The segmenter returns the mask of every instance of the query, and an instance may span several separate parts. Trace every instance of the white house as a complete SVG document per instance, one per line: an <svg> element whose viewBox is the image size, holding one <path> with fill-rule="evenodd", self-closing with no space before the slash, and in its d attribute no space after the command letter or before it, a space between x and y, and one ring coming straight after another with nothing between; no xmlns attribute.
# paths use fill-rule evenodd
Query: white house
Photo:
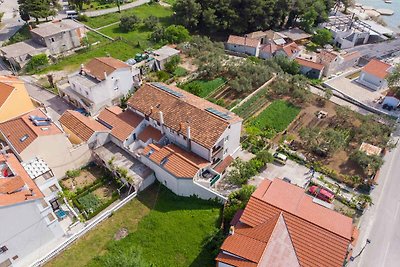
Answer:
<svg viewBox="0 0 400 267"><path fill-rule="evenodd" d="M361 84L373 90L379 90L387 88L388 84L387 83L386 78L392 70L392 65L378 60L373 58L368 64L364 66L361 72L360 76L357 81Z"/></svg>
<svg viewBox="0 0 400 267"><path fill-rule="evenodd" d="M320 63L307 59L298 57L295 59L298 64L299 62L300 68L300 72L304 75L310 78L315 79L320 79L322 76L324 68L324 65Z"/></svg>
<svg viewBox="0 0 400 267"><path fill-rule="evenodd" d="M232 52L254 56L258 57L261 44L261 40L260 39L245 37L240 36L230 35L228 40L225 45L226 50L232 51Z"/></svg>
<svg viewBox="0 0 400 267"><path fill-rule="evenodd" d="M354 66L358 63L361 54L357 51L349 53L340 53L333 51L323 50L318 53L319 63L324 64L324 68L323 75L325 76L329 76L338 72L343 71Z"/></svg>
<svg viewBox="0 0 400 267"><path fill-rule="evenodd" d="M0 155L0 219L0 266L27 266L25 261L30 259L34 253L50 242L62 236L64 233L48 201L35 183L29 176L24 168L13 154L8 154L4 155Z"/></svg>
<svg viewBox="0 0 400 267"><path fill-rule="evenodd" d="M71 86L61 89L60 92L61 96L79 108L83 108L92 115L98 114L99 111L105 107L120 103L121 98L133 91L135 85L134 81L134 77L141 75L138 70L133 71L133 68L129 65L117 59L110 57L102 57L100 58L95 58L85 65L82 65L80 71L68 77L69 85Z"/></svg>
<svg viewBox="0 0 400 267"><path fill-rule="evenodd" d="M112 141L131 153L138 156L141 161L156 173L156 178L178 195L190 196L194 194L204 198L212 198L216 196L210 189L221 176L224 170L228 166L227 162L231 162L232 156L240 147L240 140L242 119L225 109L178 88L160 83L147 83L135 92L128 102L128 109L123 112L117 108L108 108L101 112L97 120L107 126L111 131ZM184 171L186 165L189 171Z"/></svg>

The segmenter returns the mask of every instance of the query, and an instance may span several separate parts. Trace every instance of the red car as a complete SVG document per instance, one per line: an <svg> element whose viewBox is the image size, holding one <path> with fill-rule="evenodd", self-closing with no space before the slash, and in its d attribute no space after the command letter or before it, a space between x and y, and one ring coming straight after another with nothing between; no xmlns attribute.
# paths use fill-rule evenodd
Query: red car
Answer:
<svg viewBox="0 0 400 267"><path fill-rule="evenodd" d="M309 193L310 193L317 198L330 203L333 201L335 196L333 192L325 188L324 188L317 186L314 185L309 188Z"/></svg>

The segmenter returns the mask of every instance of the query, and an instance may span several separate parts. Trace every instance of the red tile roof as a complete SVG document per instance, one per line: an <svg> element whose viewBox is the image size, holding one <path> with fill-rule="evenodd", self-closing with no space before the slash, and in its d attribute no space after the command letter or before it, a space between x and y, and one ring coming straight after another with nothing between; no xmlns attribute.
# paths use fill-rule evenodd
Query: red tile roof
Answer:
<svg viewBox="0 0 400 267"><path fill-rule="evenodd" d="M100 58L95 58L90 61L85 65L84 66L83 70L88 74L101 81L105 80L106 76L104 74L109 75L116 70L122 68L129 68L131 67L127 64L117 59L110 57L98 57Z"/></svg>
<svg viewBox="0 0 400 267"><path fill-rule="evenodd" d="M241 267L257 267L258 264L253 262L251 262L245 259L241 259L236 257L231 256L222 252L220 253L219 253L216 259L217 262L220 262L225 263L232 266Z"/></svg>
<svg viewBox="0 0 400 267"><path fill-rule="evenodd" d="M303 189L285 182L276 178L273 182L265 180L253 194L245 209L240 221L251 228L256 229L261 225L274 219L277 215L282 213L285 222L298 259L301 266L320 267L318 266L331 267L337 267L342 266L352 237L352 219L314 203L311 197L305 194ZM246 246L239 242L237 242L228 247L222 248L223 250L232 251L233 249L242 250L246 250ZM254 249L248 248L248 251L241 251L242 255L246 255ZM265 234L254 234L255 236L259 235L264 239ZM247 258L253 262L254 256ZM242 248L234 248L237 246Z"/></svg>
<svg viewBox="0 0 400 267"><path fill-rule="evenodd" d="M116 138L121 141L125 141L140 123L144 119L130 110L124 111L117 106L113 107L107 107L101 112L97 118L98 121L105 123L107 127L111 127L111 134Z"/></svg>
<svg viewBox="0 0 400 267"><path fill-rule="evenodd" d="M322 64L307 60L300 58L297 57L295 60L302 66L303 66L318 70L322 70L324 68L324 64L323 66Z"/></svg>
<svg viewBox="0 0 400 267"><path fill-rule="evenodd" d="M150 138L154 140L152 141L158 142L162 137L163 136L161 132L155 128L149 125L138 135L138 139L144 142L147 142Z"/></svg>
<svg viewBox="0 0 400 267"><path fill-rule="evenodd" d="M11 205L34 199L43 198L43 195L37 186L29 176L14 154L9 154L5 155L0 155L0 163L5 164L12 169L13 176L8 176L4 178L0 178L0 206L4 206Z"/></svg>
<svg viewBox="0 0 400 267"><path fill-rule="evenodd" d="M68 129L77 136L83 141L87 142L92 136L95 132L109 132L109 129L95 120L91 118L87 117L76 111L70 110L66 110L59 120L63 127Z"/></svg>
<svg viewBox="0 0 400 267"><path fill-rule="evenodd" d="M323 62L330 63L335 60L338 56L338 54L327 50L322 50L318 55L318 56Z"/></svg>
<svg viewBox="0 0 400 267"><path fill-rule="evenodd" d="M391 65L387 63L380 61L376 59L372 59L368 64L363 67L363 71L367 73L375 76L381 79L385 79L388 74L389 74L389 70L391 67Z"/></svg>
<svg viewBox="0 0 400 267"><path fill-rule="evenodd" d="M142 154L157 164L161 166L173 175L178 178L187 178L191 179L203 168L211 164L202 158L193 153L184 150L172 144L163 147L159 147L153 144L149 144L143 151ZM150 151L153 151L149 157L148 155Z"/></svg>
<svg viewBox="0 0 400 267"><path fill-rule="evenodd" d="M291 42L291 43L286 44L282 46L280 46L281 48L285 53L288 57L291 57L299 51L299 47L295 42Z"/></svg>
<svg viewBox="0 0 400 267"><path fill-rule="evenodd" d="M43 111L39 109L34 110L14 119L4 122L0 124L0 130L3 135L8 140L18 153L20 153L26 149L34 140L40 136L47 136L51 135L64 134L52 121L49 126L35 126L28 116L36 116L44 118L47 118L47 116ZM22 138L26 136L28 138Z"/></svg>
<svg viewBox="0 0 400 267"><path fill-rule="evenodd" d="M0 83L0 107L5 103L8 98L12 93L14 91L14 87L5 83L1 82Z"/></svg>
<svg viewBox="0 0 400 267"><path fill-rule="evenodd" d="M246 37L231 35L230 35L228 39L227 43L232 44L246 46L252 47L256 48L260 43L260 40L258 39Z"/></svg>
<svg viewBox="0 0 400 267"><path fill-rule="evenodd" d="M232 163L234 159L229 154L225 159L218 164L214 169L216 172L221 173Z"/></svg>
<svg viewBox="0 0 400 267"><path fill-rule="evenodd" d="M147 83L135 92L128 102L129 107L143 114L147 115L154 120L160 122L160 110L163 114L164 122L165 126L186 137L188 122L191 128L191 137L193 141L208 149L213 147L230 124L241 121L241 118L229 111L206 100L193 95L183 90L176 87L162 84L155 84ZM207 108L211 108L230 117L226 120L206 110ZM156 86L163 86L180 95L178 96L174 95Z"/></svg>

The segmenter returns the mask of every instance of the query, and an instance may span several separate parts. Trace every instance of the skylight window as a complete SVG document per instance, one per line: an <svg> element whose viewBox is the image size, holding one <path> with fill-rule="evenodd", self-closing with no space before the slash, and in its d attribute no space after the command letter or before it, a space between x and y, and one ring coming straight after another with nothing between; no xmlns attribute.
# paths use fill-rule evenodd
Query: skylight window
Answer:
<svg viewBox="0 0 400 267"><path fill-rule="evenodd" d="M29 136L30 135L26 134L19 139L21 141L19 142L23 142L29 138Z"/></svg>

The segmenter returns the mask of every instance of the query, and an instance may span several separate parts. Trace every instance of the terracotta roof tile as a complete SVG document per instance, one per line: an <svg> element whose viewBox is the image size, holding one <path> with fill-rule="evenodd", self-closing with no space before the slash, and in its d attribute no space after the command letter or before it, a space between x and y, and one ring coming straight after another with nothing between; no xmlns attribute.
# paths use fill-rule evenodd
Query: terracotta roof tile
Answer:
<svg viewBox="0 0 400 267"><path fill-rule="evenodd" d="M189 122L191 129L191 137L193 141L209 149L213 147L230 124L241 121L242 119L225 109L187 92L176 87L171 86L167 86L163 84L153 84L147 83L135 92L128 102L129 107L159 122L160 122L160 111L162 111L164 120L164 125L169 128L185 136L187 135L186 127ZM213 114L205 109L211 108L220 112L220 113L229 115L229 119L226 120ZM157 87L162 86L171 90L180 95L180 97L174 95Z"/></svg>
<svg viewBox="0 0 400 267"><path fill-rule="evenodd" d="M30 200L34 199L43 198L43 195L37 186L25 170L14 154L8 154L6 155L0 155L0 163L8 165L12 169L13 173L12 175L8 174L8 176L4 178L0 178L0 206L4 206L11 205Z"/></svg>
<svg viewBox="0 0 400 267"><path fill-rule="evenodd" d="M227 43L231 44L247 46L256 48L260 43L260 40L258 39L246 37L231 35L230 35L228 39Z"/></svg>
<svg viewBox="0 0 400 267"><path fill-rule="evenodd" d="M322 64L307 60L300 58L297 57L295 60L302 66L304 66L314 69L318 70L322 70L324 68L324 64L323 66Z"/></svg>
<svg viewBox="0 0 400 267"><path fill-rule="evenodd" d="M291 57L299 51L299 46L294 42L292 42L281 46L280 47L285 53L288 57Z"/></svg>
<svg viewBox="0 0 400 267"><path fill-rule="evenodd" d="M149 125L138 135L138 139L144 142L147 142L150 138L154 140L152 141L158 142L162 137L163 136L161 132L155 128Z"/></svg>
<svg viewBox="0 0 400 267"><path fill-rule="evenodd" d="M252 195L240 220L243 223L253 228L258 226L273 218L278 214L282 213L296 253L301 266L305 266L316 267L320 266L329 267L337 267L342 266L351 240L352 228L352 219L321 206L312 202L312 198L306 195L302 189L290 184L284 182L279 179L276 179L272 182L265 180L256 191Z"/></svg>
<svg viewBox="0 0 400 267"><path fill-rule="evenodd" d="M101 81L105 80L105 72L108 76L109 75L116 70L122 68L129 68L131 67L127 64L117 59L110 57L98 57L100 58L95 58L90 61L85 65L84 66L84 71L91 76L92 76Z"/></svg>
<svg viewBox="0 0 400 267"><path fill-rule="evenodd" d="M1 82L0 83L0 106L2 106L3 105L14 90L14 87L5 83Z"/></svg>
<svg viewBox="0 0 400 267"><path fill-rule="evenodd" d="M160 165L169 172L176 177L181 178L187 178L191 179L203 168L211 164L210 163L193 153L184 150L172 144L163 147L159 147L150 143L143 151L143 155L147 157L154 162L159 165ZM153 151L150 156L147 156L150 150Z"/></svg>
<svg viewBox="0 0 400 267"><path fill-rule="evenodd" d="M234 159L229 154L225 159L218 164L214 169L216 172L221 173L232 163Z"/></svg>
<svg viewBox="0 0 400 267"><path fill-rule="evenodd" d="M128 110L124 112L118 107L107 107L101 112L97 118L98 121L106 124L106 126L111 128L111 134L116 138L121 141L125 141L140 123L144 119L133 112Z"/></svg>
<svg viewBox="0 0 400 267"><path fill-rule="evenodd" d="M322 50L318 55L318 56L323 62L330 63L335 60L338 56L338 54L327 50Z"/></svg>
<svg viewBox="0 0 400 267"><path fill-rule="evenodd" d="M239 267L257 267L257 263L251 262L247 260L231 256L222 252L220 253L219 253L216 259L216 261L221 262L228 264L232 266Z"/></svg>
<svg viewBox="0 0 400 267"><path fill-rule="evenodd" d="M110 130L95 120L91 118L87 117L76 111L70 110L66 110L59 120L63 127L68 129L77 136L83 141L88 141L92 136L96 132L107 132Z"/></svg>
<svg viewBox="0 0 400 267"><path fill-rule="evenodd" d="M30 145L34 140L40 136L44 136L62 134L64 133L51 121L50 125L42 126L35 126L28 116L36 116L44 118L47 118L47 116L43 111L39 109L34 110L14 119L4 122L0 124L0 130L2 133L8 140L18 153L20 153Z"/></svg>
<svg viewBox="0 0 400 267"><path fill-rule="evenodd" d="M362 71L375 76L381 79L384 79L389 74L389 70L392 66L390 64L380 61L376 59L372 59L368 64L363 67Z"/></svg>

